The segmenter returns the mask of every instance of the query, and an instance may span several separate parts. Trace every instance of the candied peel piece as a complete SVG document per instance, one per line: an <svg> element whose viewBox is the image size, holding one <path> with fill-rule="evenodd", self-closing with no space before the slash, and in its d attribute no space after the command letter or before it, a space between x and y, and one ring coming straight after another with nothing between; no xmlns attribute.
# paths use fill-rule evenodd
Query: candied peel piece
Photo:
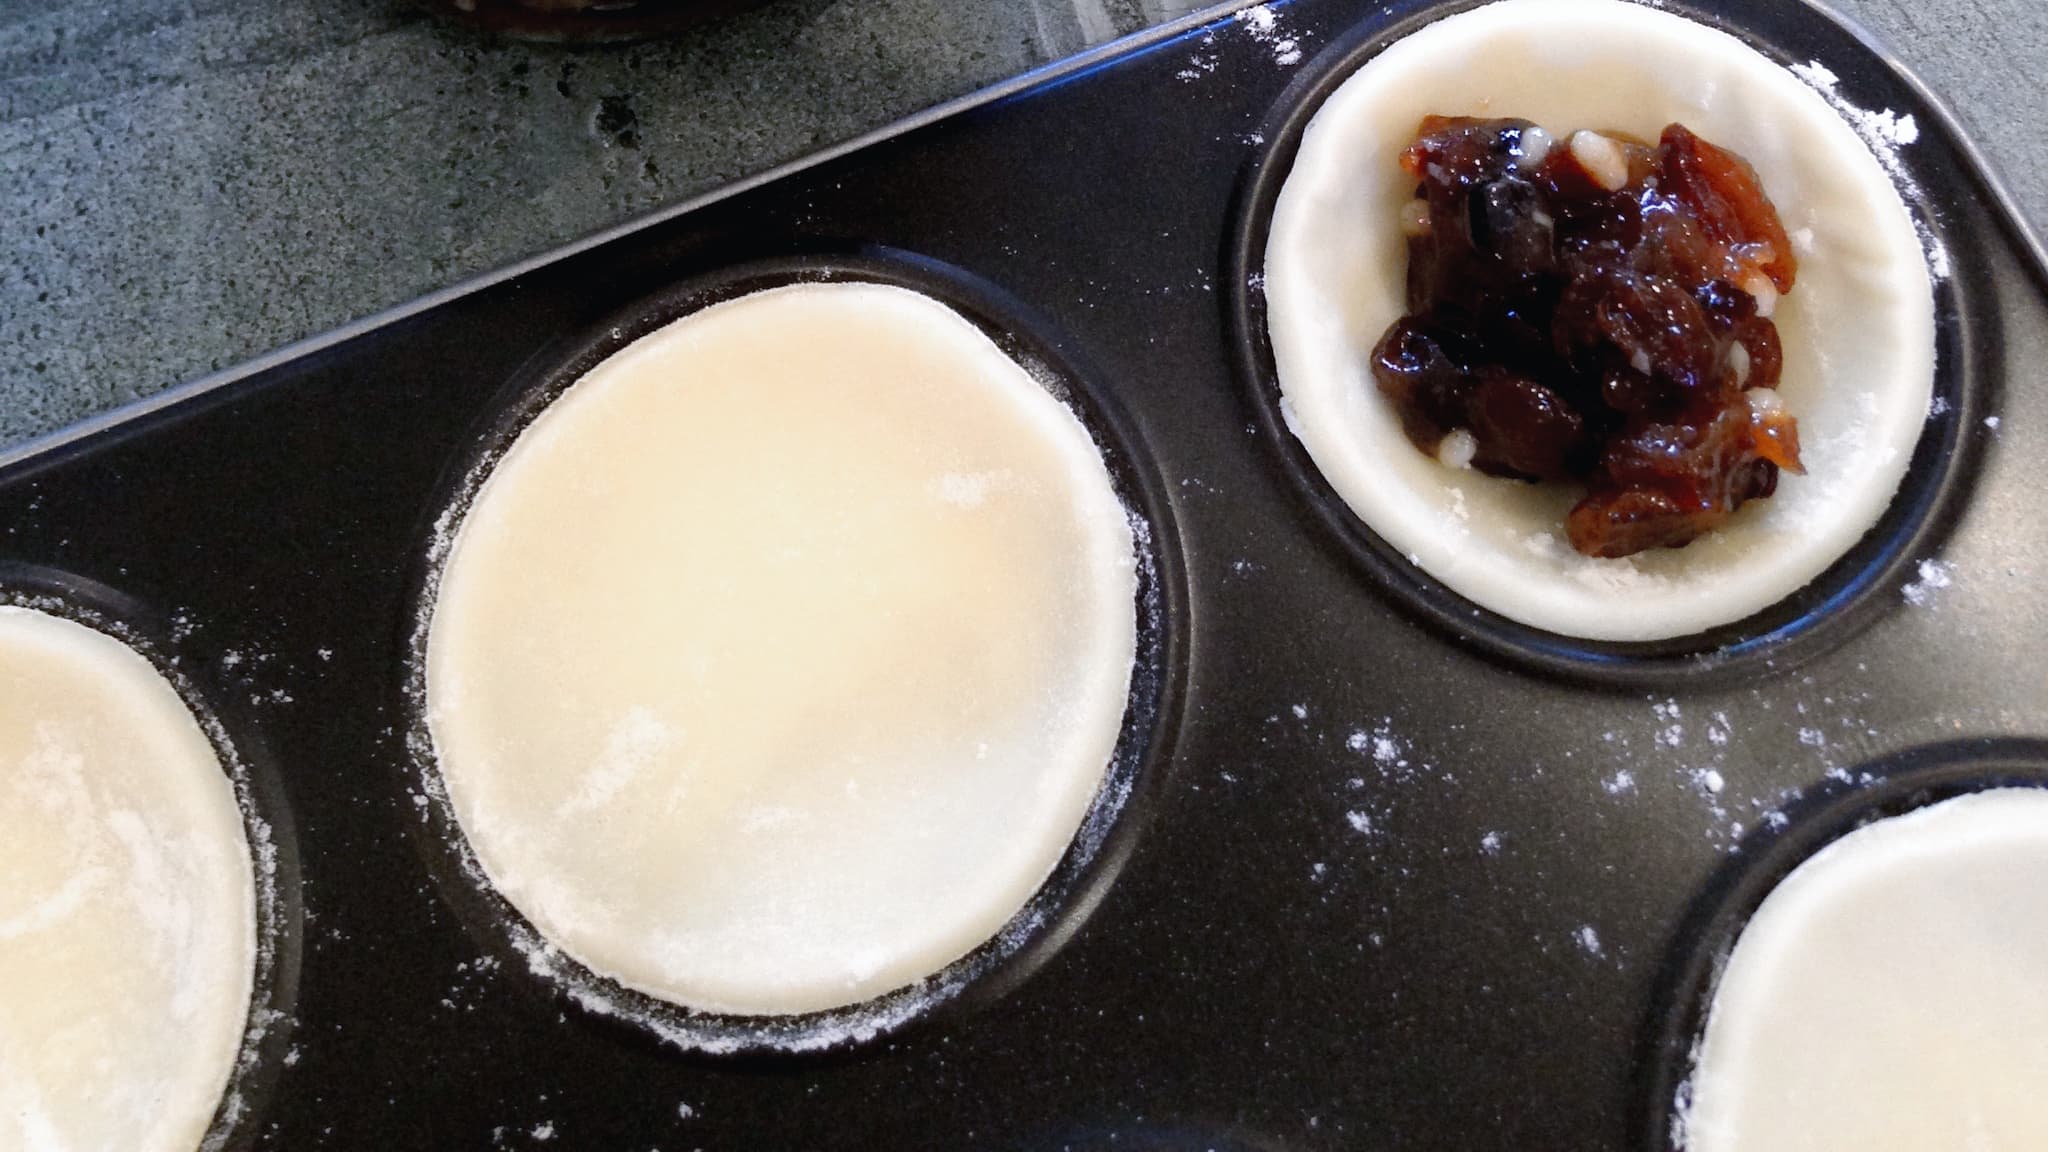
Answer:
<svg viewBox="0 0 2048 1152"><path fill-rule="evenodd" d="M1769 202L1753 169L1742 157L1705 141L1679 123L1666 126L1660 141L1662 164L1660 190L1688 205L1711 237L1726 248L1733 259L1766 275L1780 294L1791 289L1797 274L1796 254L1774 206Z"/></svg>
<svg viewBox="0 0 2048 1152"><path fill-rule="evenodd" d="M1417 447L1434 455L1452 433L1461 437L1454 458L1494 475L1585 484L1586 496L1567 518L1567 534L1576 550L1593 556L1626 556L1652 547L1680 547L1722 523L1747 501L1770 497L1782 471L1800 472L1797 422L1775 395L1784 359L1772 313L1796 280L1796 258L1782 222L1746 160L1672 123L1654 144L1608 131L1553 132L1526 120L1429 116L1398 160L1418 188L1400 223L1409 248L1407 313L1387 330L1370 357L1374 377Z"/></svg>

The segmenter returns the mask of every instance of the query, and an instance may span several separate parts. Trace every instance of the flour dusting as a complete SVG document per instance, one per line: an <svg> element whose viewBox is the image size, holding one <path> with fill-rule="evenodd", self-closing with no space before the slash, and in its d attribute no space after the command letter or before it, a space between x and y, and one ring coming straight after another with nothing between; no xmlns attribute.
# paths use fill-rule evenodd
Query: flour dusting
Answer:
<svg viewBox="0 0 2048 1152"><path fill-rule="evenodd" d="M1598 958L1604 955L1603 946L1596 929L1590 925L1582 925L1573 934L1574 941L1587 955Z"/></svg>
<svg viewBox="0 0 2048 1152"><path fill-rule="evenodd" d="M1792 73L1819 93L1864 141L1884 169L1908 200L1917 198L1920 189L1906 169L1901 151L1919 140L1921 131L1911 113L1901 114L1888 109L1866 109L1851 102L1839 92L1839 77L1818 60L1789 66ZM1927 223L1916 217L1912 223L1920 237L1931 275L1939 281L1952 275L1951 259L1945 246Z"/></svg>
<svg viewBox="0 0 2048 1152"><path fill-rule="evenodd" d="M985 503L990 493L1001 485L1006 478L999 470L978 472L948 472L938 477L934 485L936 495L944 503L964 509L976 508Z"/></svg>
<svg viewBox="0 0 2048 1152"><path fill-rule="evenodd" d="M1190 56L1188 64L1176 72L1176 78L1184 83L1198 80L1215 71L1219 65L1219 59L1214 47L1216 40L1215 33L1211 31L1203 34L1198 41L1199 46L1196 52Z"/></svg>
<svg viewBox="0 0 2048 1152"><path fill-rule="evenodd" d="M608 733L605 747L595 762L582 774L578 789L557 808L557 818L567 818L602 808L610 804L648 768L665 756L676 741L676 733L652 709L637 705L628 709Z"/></svg>
<svg viewBox="0 0 2048 1152"><path fill-rule="evenodd" d="M1953 586L1956 567L1952 562L1929 559L1920 561L1917 569L1918 579L1903 586L1902 595L1907 603L1916 607L1925 607L1933 605L1937 593Z"/></svg>
<svg viewBox="0 0 2048 1152"><path fill-rule="evenodd" d="M1274 62L1283 67L1294 65L1301 60L1303 54L1298 38L1281 27L1278 15L1270 4L1260 4L1236 13L1236 20L1245 27L1253 38L1271 49Z"/></svg>

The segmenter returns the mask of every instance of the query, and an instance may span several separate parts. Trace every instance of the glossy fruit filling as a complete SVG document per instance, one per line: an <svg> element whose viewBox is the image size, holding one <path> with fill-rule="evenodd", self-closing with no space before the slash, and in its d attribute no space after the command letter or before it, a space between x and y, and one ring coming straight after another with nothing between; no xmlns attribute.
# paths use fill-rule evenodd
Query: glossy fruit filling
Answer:
<svg viewBox="0 0 2048 1152"><path fill-rule="evenodd" d="M1797 275L1794 247L1752 168L1740 157L1672 123L1654 145L1616 133L1552 134L1526 120L1431 117L1399 160L1419 185L1400 222L1408 241L1407 314L1389 328L1372 353L1374 377L1416 445L1449 465L1534 481L1583 483L1586 493L1565 522L1571 546L1588 556L1621 557L1652 548L1682 546L1722 523L1745 502L1771 496L1784 469L1800 473L1797 424L1776 394L1783 358L1772 312Z"/></svg>

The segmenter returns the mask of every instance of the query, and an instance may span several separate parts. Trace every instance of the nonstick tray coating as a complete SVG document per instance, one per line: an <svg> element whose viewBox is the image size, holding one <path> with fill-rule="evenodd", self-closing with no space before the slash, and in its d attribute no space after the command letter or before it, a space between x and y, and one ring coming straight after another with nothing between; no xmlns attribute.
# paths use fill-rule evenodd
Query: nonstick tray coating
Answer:
<svg viewBox="0 0 2048 1152"><path fill-rule="evenodd" d="M297 867L282 884L277 1011L242 1117L219 1128L230 1147L278 1148L1516 1149L1660 1149L1714 960L1769 881L1857 817L1989 782L2039 782L2048 722L2048 535L2032 462L2048 457L2048 319L2038 250L1940 106L1874 49L1818 9L1766 0L1669 7L1735 31L1782 61L1821 61L1853 104L1913 114L1920 136L1902 156L1953 269L1942 290L1942 384L1906 509L1827 588L1712 650L1597 650L1514 633L1392 566L1318 488L1266 406L1254 269L1261 205L1307 101L1394 32L1465 5L1305 0L1130 40L770 181L661 215L15 453L0 468L0 590L55 595L123 621L220 721ZM989 322L1038 347L1112 403L1134 449L1131 480L1166 526L1160 754L1116 828L1111 873L980 992L876 1041L811 1056L705 1057L575 1006L451 902L411 744L418 718L407 689L426 552L458 471L590 334L659 300L757 263L874 267L947 296L971 283Z"/></svg>

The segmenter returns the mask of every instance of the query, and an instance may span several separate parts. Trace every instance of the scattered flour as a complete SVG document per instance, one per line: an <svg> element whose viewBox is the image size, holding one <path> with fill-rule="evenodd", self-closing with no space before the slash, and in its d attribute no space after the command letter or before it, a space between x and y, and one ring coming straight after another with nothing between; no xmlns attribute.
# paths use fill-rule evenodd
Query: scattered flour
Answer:
<svg viewBox="0 0 2048 1152"><path fill-rule="evenodd" d="M1604 955L1602 944L1597 932L1591 925L1582 925L1573 933L1573 937L1578 946L1588 955L1594 957L1600 957Z"/></svg>
<svg viewBox="0 0 2048 1152"><path fill-rule="evenodd" d="M1732 734L1732 726L1725 712L1717 711L1712 714L1712 718L1707 729L1707 738L1710 744L1721 748L1728 744Z"/></svg>
<svg viewBox="0 0 2048 1152"><path fill-rule="evenodd" d="M1237 12L1234 19L1236 25L1245 29L1251 38L1268 49L1275 64L1286 68L1298 63L1304 58L1300 38L1282 27L1279 16L1270 4L1262 4ZM1186 64L1175 73L1176 79L1186 83L1197 81L1217 71L1220 64L1220 54L1216 47L1218 33L1212 29L1200 36ZM1255 134L1246 142L1255 144L1262 143L1264 139Z"/></svg>
<svg viewBox="0 0 2048 1152"><path fill-rule="evenodd" d="M1498 856L1502 847L1502 838L1500 832L1490 831L1483 835L1480 841L1480 851L1487 856Z"/></svg>
<svg viewBox="0 0 2048 1152"><path fill-rule="evenodd" d="M607 806L648 767L664 756L676 739L669 726L651 709L641 706L630 707L608 734L605 748L597 761L582 776L578 791L567 798L558 810L557 817L568 817Z"/></svg>
<svg viewBox="0 0 2048 1152"><path fill-rule="evenodd" d="M1602 732L1597 753L1607 774L1597 779L1603 794L1610 797L1632 796L1647 789L1677 788L1696 799L1706 820L1701 832L1705 838L1728 852L1739 852L1744 831L1758 827L1775 830L1787 821L1781 809L1802 795L1797 787L1759 794L1743 789L1733 772L1746 762L1736 754L1738 720L1730 708L1697 709L1693 715L1689 735L1705 735L1704 741L1688 742L1676 723L1685 713L1674 697L1647 697L1648 714L1634 725L1624 725ZM1868 694L1840 684L1823 693L1813 676L1806 676L1788 691L1790 708L1808 727L1795 729L1799 743L1815 752L1820 772L1833 768L1833 726L1836 721L1848 732L1875 738L1879 733L1856 711L1857 702L1869 700ZM1782 694L1752 691L1759 707L1769 712ZM1821 725L1819 709L1826 709L1830 719L1825 729Z"/></svg>
<svg viewBox="0 0 2048 1152"><path fill-rule="evenodd" d="M1864 109L1847 102L1838 91L1839 77L1817 61L1791 65L1790 70L1829 100L1878 154L1880 161L1892 168L1899 163L1898 150L1915 142L1919 139L1919 129L1913 116L1885 110Z"/></svg>
<svg viewBox="0 0 2048 1152"><path fill-rule="evenodd" d="M1271 49L1275 63L1284 67L1294 65L1302 59L1303 53L1298 39L1280 27L1279 17L1269 4L1260 4L1236 13L1236 20L1246 28L1254 39L1266 45Z"/></svg>
<svg viewBox="0 0 2048 1152"><path fill-rule="evenodd" d="M1315 743L1326 747L1340 740L1345 752L1371 764L1372 772L1341 777L1344 800L1340 812L1350 832L1364 841L1363 850L1395 876L1408 876L1411 870L1380 858L1383 852L1397 846L1411 848L1397 826L1403 800L1395 789L1412 786L1425 779L1447 787L1456 787L1457 779L1426 759L1393 729L1393 717L1386 717L1371 726L1311 733ZM1325 871L1320 863L1312 868L1311 877L1321 881Z"/></svg>
<svg viewBox="0 0 2048 1152"><path fill-rule="evenodd" d="M1919 196L1917 184L1906 170L1901 151L1919 140L1920 130L1913 116L1884 109L1866 109L1852 103L1838 91L1839 77L1817 60L1789 66L1791 72L1818 92L1861 137L1910 204ZM1927 223L1916 217L1913 224L1921 239L1931 275L1936 279L1947 279L1952 273L1951 260L1946 248Z"/></svg>
<svg viewBox="0 0 2048 1152"><path fill-rule="evenodd" d="M936 497L947 504L964 509L977 507L983 504L992 490L1006 478L999 472L948 472L939 477L934 485Z"/></svg>
<svg viewBox="0 0 2048 1152"><path fill-rule="evenodd" d="M1209 32L1200 37L1198 50L1189 58L1189 64L1176 72L1176 78L1184 82L1196 81L1216 70L1219 63L1218 57L1213 47L1215 43L1215 33Z"/></svg>
<svg viewBox="0 0 2048 1152"><path fill-rule="evenodd" d="M1370 731L1359 729L1349 734L1345 742L1348 750L1369 755L1382 777L1399 781L1411 779L1418 771L1427 767L1412 764L1407 744L1393 732L1390 717Z"/></svg>
<svg viewBox="0 0 2048 1152"><path fill-rule="evenodd" d="M1956 569L1953 563L1929 559L1921 561L1918 566L1918 580L1907 584L1902 589L1902 594L1907 603L1917 607L1929 606L1935 600L1935 593L1952 586Z"/></svg>

